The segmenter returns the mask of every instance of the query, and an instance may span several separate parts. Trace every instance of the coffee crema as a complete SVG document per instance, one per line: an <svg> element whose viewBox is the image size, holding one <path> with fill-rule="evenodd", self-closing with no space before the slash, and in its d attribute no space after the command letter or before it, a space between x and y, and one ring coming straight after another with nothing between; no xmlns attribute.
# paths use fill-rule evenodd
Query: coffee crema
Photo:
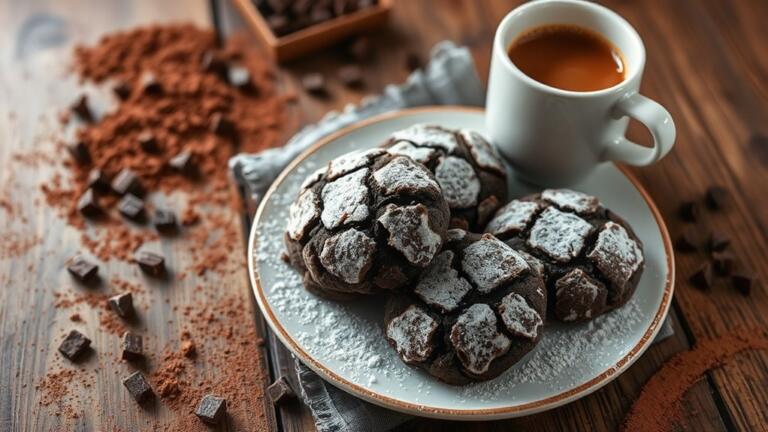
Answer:
<svg viewBox="0 0 768 432"><path fill-rule="evenodd" d="M549 86L565 90L582 92L595 91L611 87L623 81L626 75L625 63L622 54L612 43L596 32L572 25L546 25L526 32L514 40L508 48L508 55L512 62L524 73L533 79Z"/></svg>

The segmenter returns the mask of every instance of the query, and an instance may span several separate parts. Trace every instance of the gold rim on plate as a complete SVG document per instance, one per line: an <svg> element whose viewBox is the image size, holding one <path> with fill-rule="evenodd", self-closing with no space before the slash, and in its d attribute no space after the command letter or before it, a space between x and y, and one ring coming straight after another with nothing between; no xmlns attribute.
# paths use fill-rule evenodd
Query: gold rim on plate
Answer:
<svg viewBox="0 0 768 432"><path fill-rule="evenodd" d="M652 321L636 345L623 357L590 380L576 387L537 401L507 407L486 409L450 409L407 402L377 393L350 381L332 371L311 356L291 337L275 316L262 289L254 254L257 241L256 235L257 227L253 225L249 236L248 259L249 273L253 291L261 310L269 325L284 345L305 364L324 378L345 390L372 403L399 411L443 418L485 419L511 417L532 414L560 406L596 391L626 370L648 347L660 329L662 321L667 315L674 289L675 268L673 251L668 231L659 211L652 199L637 179L625 166L616 166L640 193L653 215L662 237L667 262L668 272L661 303ZM254 218L254 222L259 220L270 197L292 171L308 157L327 144L369 125L399 117L430 112L453 112L460 111L476 114L485 112L482 108L462 106L431 106L401 110L376 116L342 129L318 141L293 160L280 174L263 197Z"/></svg>

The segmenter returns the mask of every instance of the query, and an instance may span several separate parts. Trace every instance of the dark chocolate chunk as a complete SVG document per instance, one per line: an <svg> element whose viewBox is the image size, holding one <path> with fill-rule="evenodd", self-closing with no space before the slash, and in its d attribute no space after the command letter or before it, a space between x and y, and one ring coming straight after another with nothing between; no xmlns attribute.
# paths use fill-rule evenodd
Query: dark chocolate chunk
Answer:
<svg viewBox="0 0 768 432"><path fill-rule="evenodd" d="M281 36L286 34L290 32L290 23L286 16L280 15L273 15L267 18L267 23L273 33L277 36Z"/></svg>
<svg viewBox="0 0 768 432"><path fill-rule="evenodd" d="M349 55L357 61L362 62L370 58L371 52L372 54L370 39L364 36L362 36L355 39L349 46L348 51Z"/></svg>
<svg viewBox="0 0 768 432"><path fill-rule="evenodd" d="M123 385L124 385L135 400L140 403L149 399L154 396L152 389L148 382L141 372L137 371L122 380Z"/></svg>
<svg viewBox="0 0 768 432"><path fill-rule="evenodd" d="M194 170L193 155L189 150L185 150L170 159L168 163L171 168L181 173L189 175L194 173L195 169Z"/></svg>
<svg viewBox="0 0 768 432"><path fill-rule="evenodd" d="M75 257L71 258L68 264L67 269L72 276L82 282L87 282L95 278L98 272L98 265L91 263L80 255L76 255Z"/></svg>
<svg viewBox="0 0 768 432"><path fill-rule="evenodd" d="M144 130L138 135L137 140L139 144L143 151L150 153L154 153L159 151L159 148L157 140L152 132L148 130Z"/></svg>
<svg viewBox="0 0 768 432"><path fill-rule="evenodd" d="M67 144L66 148L77 164L83 165L90 164L91 160L90 152L84 142L78 140L78 142Z"/></svg>
<svg viewBox="0 0 768 432"><path fill-rule="evenodd" d="M699 288L704 289L709 289L712 285L713 277L712 268L709 262L705 262L690 278L690 282Z"/></svg>
<svg viewBox="0 0 768 432"><path fill-rule="evenodd" d="M691 202L693 201L681 204L679 211L681 218L687 221L691 222L695 222L699 219L700 213L700 206L695 202Z"/></svg>
<svg viewBox="0 0 768 432"><path fill-rule="evenodd" d="M118 210L120 214L127 218L135 221L139 221L142 219L144 212L144 201L137 197L129 193L124 196L118 203Z"/></svg>
<svg viewBox="0 0 768 432"><path fill-rule="evenodd" d="M196 408L195 414L203 421L210 424L217 424L221 422L226 415L226 401L224 398L208 394L203 397Z"/></svg>
<svg viewBox="0 0 768 432"><path fill-rule="evenodd" d="M730 238L726 235L717 231L711 233L709 240L709 249L714 252L721 251L725 250L730 244Z"/></svg>
<svg viewBox="0 0 768 432"><path fill-rule="evenodd" d="M228 81L232 86L237 88L243 90L251 88L252 84L250 72L247 68L240 66L229 66L227 73Z"/></svg>
<svg viewBox="0 0 768 432"><path fill-rule="evenodd" d="M71 109L74 114L83 121L89 123L94 121L94 117L88 103L88 99L86 95L81 95L75 104L72 105Z"/></svg>
<svg viewBox="0 0 768 432"><path fill-rule="evenodd" d="M719 210L723 209L728 205L729 199L729 192L724 188L720 186L712 186L707 190L706 195L706 201L709 208L713 210Z"/></svg>
<svg viewBox="0 0 768 432"><path fill-rule="evenodd" d="M135 334L129 331L127 331L123 334L121 343L122 345L122 359L128 361L140 360L143 356L143 339L141 335Z"/></svg>
<svg viewBox="0 0 768 432"><path fill-rule="evenodd" d="M739 272L735 273L731 276L731 280L733 287L739 291L742 295L746 296L750 295L754 279L752 275L744 270Z"/></svg>
<svg viewBox="0 0 768 432"><path fill-rule="evenodd" d="M312 24L318 24L330 20L333 16L331 12L327 8L321 7L315 7L310 11L309 18L309 22Z"/></svg>
<svg viewBox="0 0 768 432"><path fill-rule="evenodd" d="M719 252L715 252L712 254L713 262L713 266L715 271L718 275L725 276L730 275L733 270L735 262L735 257L730 252L726 251Z"/></svg>
<svg viewBox="0 0 768 432"><path fill-rule="evenodd" d="M161 84L157 79L156 75L151 72L146 72L142 74L140 80L141 88L143 93L149 95L158 95L163 93L163 88Z"/></svg>
<svg viewBox="0 0 768 432"><path fill-rule="evenodd" d="M152 276L158 277L164 275L165 271L164 259L161 255L147 251L140 251L135 258L136 261L144 272Z"/></svg>
<svg viewBox="0 0 768 432"><path fill-rule="evenodd" d="M135 312L133 304L132 293L126 292L110 297L108 300L108 304L112 310L114 310L120 317L127 318L133 316Z"/></svg>
<svg viewBox="0 0 768 432"><path fill-rule="evenodd" d="M121 100L127 100L130 96L132 92L132 86L127 82L123 81L118 83L113 87L113 91L117 97Z"/></svg>
<svg viewBox="0 0 768 432"><path fill-rule="evenodd" d="M100 169L94 168L89 173L87 182L88 186L96 191L101 192L105 192L109 190L110 186L109 180L104 172Z"/></svg>
<svg viewBox="0 0 768 432"><path fill-rule="evenodd" d="M700 241L697 232L691 229L685 229L676 242L675 245L678 250L682 252L693 252L698 250L700 245Z"/></svg>
<svg viewBox="0 0 768 432"><path fill-rule="evenodd" d="M320 95L326 94L327 90L325 84L325 80L322 74L318 73L310 73L304 75L301 79L302 85L305 90L311 94Z"/></svg>
<svg viewBox="0 0 768 432"><path fill-rule="evenodd" d="M422 61L419 55L415 53L407 53L405 64L408 71L414 71L422 67Z"/></svg>
<svg viewBox="0 0 768 432"><path fill-rule="evenodd" d="M83 194L78 201L77 207L80 213L85 217L92 218L100 215L101 211L100 207L98 205L93 189L89 188Z"/></svg>
<svg viewBox="0 0 768 432"><path fill-rule="evenodd" d="M362 71L359 66L355 65L347 65L342 67L338 71L338 76L341 82L346 86L352 88L358 88L362 86L363 82L363 75Z"/></svg>
<svg viewBox="0 0 768 432"><path fill-rule="evenodd" d="M172 233L176 231L178 226L176 217L175 213L169 210L163 209L156 209L154 214L153 223L158 232L165 233Z"/></svg>
<svg viewBox="0 0 768 432"><path fill-rule="evenodd" d="M59 346L58 350L67 358L74 361L86 351L90 346L91 340L77 330L71 330Z"/></svg>
<svg viewBox="0 0 768 432"><path fill-rule="evenodd" d="M295 393L290 384L285 376L281 376L268 387L266 393L272 403L276 405L284 402L294 397Z"/></svg>
<svg viewBox="0 0 768 432"><path fill-rule="evenodd" d="M206 51L203 55L201 61L201 69L206 72L210 73L214 73L220 76L224 76L227 70L226 64L219 54L213 51Z"/></svg>
<svg viewBox="0 0 768 432"><path fill-rule="evenodd" d="M132 170L125 168L118 173L112 181L111 186L113 191L120 195L124 195L129 193L137 196L142 195L143 191L143 187L142 187L138 177Z"/></svg>
<svg viewBox="0 0 768 432"><path fill-rule="evenodd" d="M234 135L235 131L235 127L233 123L229 120L221 113L215 113L211 116L210 123L210 128L211 132L221 136L230 136Z"/></svg>

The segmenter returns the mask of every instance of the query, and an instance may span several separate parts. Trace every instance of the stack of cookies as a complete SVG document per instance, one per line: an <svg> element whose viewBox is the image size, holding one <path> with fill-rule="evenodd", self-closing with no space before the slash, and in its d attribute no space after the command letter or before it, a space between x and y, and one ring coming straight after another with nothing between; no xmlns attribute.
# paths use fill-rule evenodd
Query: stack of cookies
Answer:
<svg viewBox="0 0 768 432"><path fill-rule="evenodd" d="M432 125L418 125L396 132L378 148L341 155L307 178L292 205L285 238L290 263L303 274L304 287L313 294L333 300L347 300L362 295L387 295L383 309L385 334L391 346L405 363L418 367L447 383L458 385L491 379L508 369L536 346L541 338L547 318L568 322L586 321L624 305L634 293L644 267L642 244L626 221L603 206L596 197L565 189L547 189L540 193L507 201L507 169L493 146L474 130L452 130Z"/></svg>

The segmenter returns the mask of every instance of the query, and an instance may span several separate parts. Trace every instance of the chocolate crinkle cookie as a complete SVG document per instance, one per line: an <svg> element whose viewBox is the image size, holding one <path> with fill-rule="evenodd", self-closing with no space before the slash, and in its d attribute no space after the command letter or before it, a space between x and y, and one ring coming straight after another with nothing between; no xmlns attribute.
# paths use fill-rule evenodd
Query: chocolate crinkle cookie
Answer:
<svg viewBox="0 0 768 432"><path fill-rule="evenodd" d="M303 273L304 287L312 293L334 300L344 300L360 294L368 294L401 288L412 280L431 263L443 245L449 222L449 209L434 175L422 165L405 156L391 154L379 148L353 152L336 158L306 179L289 211L289 217L285 238L290 263Z"/></svg>
<svg viewBox="0 0 768 432"><path fill-rule="evenodd" d="M521 253L489 234L472 234L460 229L451 229L445 246L415 282L407 294L391 294L385 309L385 331L387 339L405 363L420 367L444 382L455 385L491 379L499 375L518 361L536 345L541 337L546 310L545 288L538 263L529 255Z"/></svg>
<svg viewBox="0 0 768 432"><path fill-rule="evenodd" d="M477 231L484 226L499 206L507 200L506 168L495 148L478 133L469 129L450 130L438 126L418 124L408 128L395 132L383 146L392 154L405 155L427 166L434 175L451 210L451 227Z"/></svg>
<svg viewBox="0 0 768 432"><path fill-rule="evenodd" d="M585 321L624 305L634 293L644 268L642 244L626 221L602 205L596 197L566 189L548 189L540 193L513 200L498 210L493 218L486 226L485 231L496 236L515 248L528 253L540 261L549 295L549 305L556 318L562 321Z"/></svg>

